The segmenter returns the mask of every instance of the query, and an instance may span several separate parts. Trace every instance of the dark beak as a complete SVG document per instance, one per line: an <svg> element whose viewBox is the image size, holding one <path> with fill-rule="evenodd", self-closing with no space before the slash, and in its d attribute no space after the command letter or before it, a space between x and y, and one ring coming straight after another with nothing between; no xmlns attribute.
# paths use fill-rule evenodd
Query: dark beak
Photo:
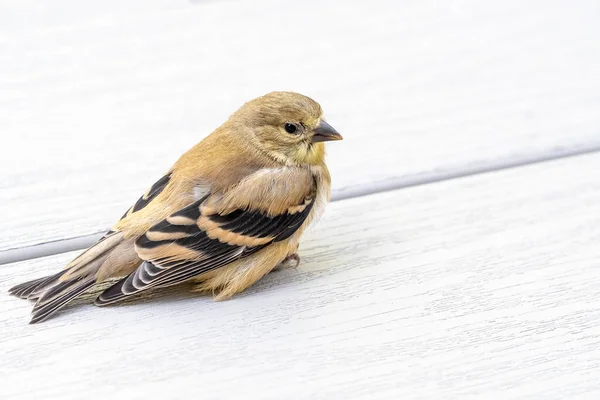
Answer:
<svg viewBox="0 0 600 400"><path fill-rule="evenodd" d="M343 140L342 136L331 126L322 119L314 130L311 141L314 143L319 142L323 142L337 140Z"/></svg>

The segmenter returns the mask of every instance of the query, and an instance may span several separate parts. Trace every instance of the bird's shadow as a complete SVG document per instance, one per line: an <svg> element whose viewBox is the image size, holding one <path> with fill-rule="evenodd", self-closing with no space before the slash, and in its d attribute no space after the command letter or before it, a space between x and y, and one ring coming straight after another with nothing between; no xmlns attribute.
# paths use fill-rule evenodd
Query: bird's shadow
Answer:
<svg viewBox="0 0 600 400"><path fill-rule="evenodd" d="M186 282L178 285L166 288L149 289L140 293L113 304L103 306L103 308L114 308L138 306L150 302L173 303L195 299L208 299L213 300L211 294L205 293L192 292L191 290L194 284ZM258 294L263 291L266 291L291 283L300 272L295 269L277 269L268 274L252 286L241 293L236 294L234 297L239 298ZM92 305L97 296L116 281L112 281L94 286L55 315L55 317L71 313L82 307Z"/></svg>

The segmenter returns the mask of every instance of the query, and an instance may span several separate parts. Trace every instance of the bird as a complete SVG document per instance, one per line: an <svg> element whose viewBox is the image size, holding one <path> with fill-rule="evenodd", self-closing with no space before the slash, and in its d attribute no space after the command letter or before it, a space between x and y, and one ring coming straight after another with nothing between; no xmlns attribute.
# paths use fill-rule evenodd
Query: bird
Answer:
<svg viewBox="0 0 600 400"><path fill-rule="evenodd" d="M295 92L276 91L243 103L224 123L181 156L165 174L153 184L99 240L72 260L58 273L20 284L9 289L9 293L20 298L35 300L29 323L39 323L49 318L70 302L101 283L111 284L95 298L94 305L103 306L115 303L150 289L157 289L189 282L193 284L191 291L212 294L215 301L226 300L248 288L270 272L290 261L299 262L298 249L300 237L308 226L320 217L330 199L331 177L325 161L325 142L341 140L343 136L324 120L322 107L311 98Z"/></svg>

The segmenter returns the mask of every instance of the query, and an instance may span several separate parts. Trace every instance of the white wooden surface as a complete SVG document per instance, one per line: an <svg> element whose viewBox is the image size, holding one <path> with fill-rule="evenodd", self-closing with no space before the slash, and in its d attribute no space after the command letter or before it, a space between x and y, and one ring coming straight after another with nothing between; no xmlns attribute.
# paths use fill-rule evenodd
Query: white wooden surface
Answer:
<svg viewBox="0 0 600 400"><path fill-rule="evenodd" d="M105 229L185 150L217 126L244 101L272 90L294 90L310 95L322 104L330 121L346 138L328 148L337 199L566 155L600 150L600 3L593 1L474 2L319 1L281 2L273 0L78 2L71 0L0 0L0 258L14 248L33 258L35 245L56 241L82 247L85 235ZM600 153L334 202L301 246L301 268L273 273L249 291L223 304L189 294L185 287L106 309L79 303L41 325L27 326L30 303L5 295L10 285L60 269L76 252L0 266L0 399L250 398L255 399L596 399L600 397L600 245Z"/></svg>
<svg viewBox="0 0 600 400"><path fill-rule="evenodd" d="M138 301L127 305L102 309L80 304L41 325L26 326L29 303L1 295L0 398L97 399L196 398L301 399L597 399L600 395L600 274L600 227L597 217L600 213L600 154L593 154L332 203L318 227L308 235L300 249L304 260L298 270L275 272L250 291L230 301L219 303L190 295L184 290L155 295L151 302ZM54 270L74 255L63 255L0 267L0 286L4 287Z"/></svg>
<svg viewBox="0 0 600 400"><path fill-rule="evenodd" d="M0 251L89 234L105 229L185 150L221 123L241 102L278 88L306 93L321 102L331 122L347 139L330 147L330 163L338 198L379 185L397 186L441 175L561 153L600 147L600 45L598 1L422 1L323 1L281 2L273 0L195 2L158 0L84 2L23 0L0 2L0 195L2 228Z"/></svg>

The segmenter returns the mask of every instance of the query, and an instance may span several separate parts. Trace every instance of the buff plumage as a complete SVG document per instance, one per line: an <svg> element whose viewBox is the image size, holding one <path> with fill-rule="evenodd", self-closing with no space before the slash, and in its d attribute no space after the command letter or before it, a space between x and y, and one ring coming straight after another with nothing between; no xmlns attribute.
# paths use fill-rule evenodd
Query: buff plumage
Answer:
<svg viewBox="0 0 600 400"><path fill-rule="evenodd" d="M32 323L41 322L98 283L120 279L97 297L95 305L111 304L148 289L166 287L189 281L196 282L194 290L214 293L216 300L226 299L246 289L287 259L295 257L300 237L308 225L320 215L329 199L330 177L325 161L324 141L341 140L341 135L324 120L320 105L308 97L293 92L273 92L246 103L221 126L182 156L123 216L103 238L72 261L57 274L21 284L9 290L14 296L37 300L32 312Z"/></svg>

